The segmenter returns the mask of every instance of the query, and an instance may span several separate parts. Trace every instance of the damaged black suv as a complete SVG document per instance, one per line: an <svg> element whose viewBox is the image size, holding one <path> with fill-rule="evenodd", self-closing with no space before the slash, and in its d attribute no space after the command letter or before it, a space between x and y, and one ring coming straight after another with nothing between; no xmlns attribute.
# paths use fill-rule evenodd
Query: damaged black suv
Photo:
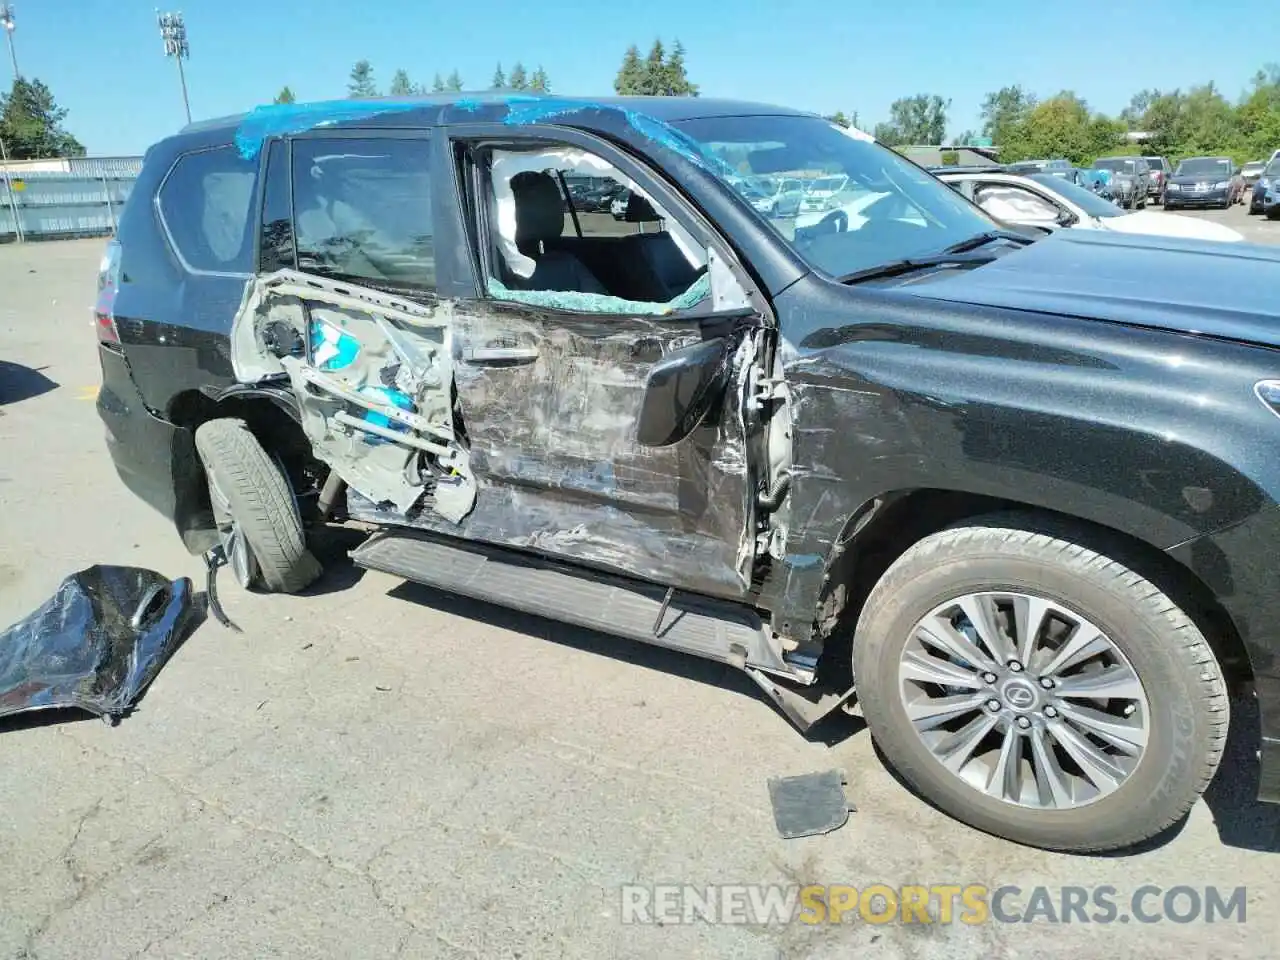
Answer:
<svg viewBox="0 0 1280 960"><path fill-rule="evenodd" d="M1280 255L1258 247L1063 230L1038 240L1006 229L932 176L859 132L789 109L703 99L572 100L497 96L279 106L191 126L152 148L102 268L96 314L104 381L98 405L123 482L171 518L191 552L221 551L243 586L298 592L320 574L307 538L326 521L359 521L377 528L351 555L358 565L744 668L800 728L856 700L885 756L932 802L976 827L1037 846L1078 851L1122 848L1162 831L1185 814L1218 768L1228 725L1228 682L1256 692L1262 702L1263 799L1280 797L1280 579L1274 562L1280 537L1280 314L1273 296ZM823 185L790 217L765 217L750 201L779 178ZM582 184L613 197L612 209L579 209Z"/></svg>

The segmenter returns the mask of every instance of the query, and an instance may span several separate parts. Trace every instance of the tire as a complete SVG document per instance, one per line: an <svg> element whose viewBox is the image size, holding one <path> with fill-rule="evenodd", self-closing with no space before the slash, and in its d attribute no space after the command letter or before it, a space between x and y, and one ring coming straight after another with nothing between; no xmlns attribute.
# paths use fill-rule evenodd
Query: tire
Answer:
<svg viewBox="0 0 1280 960"><path fill-rule="evenodd" d="M858 621L853 659L859 700L872 735L886 757L908 783L944 812L980 830L1038 848L1075 852L1122 850L1162 832L1183 817L1208 785L1223 755L1230 707L1221 669L1202 633L1177 604L1136 571L1061 534L1034 531L1028 518L991 517L929 536L905 552L875 586ZM1055 730L1077 737L1083 728L1066 722L1067 712L1079 717L1080 695L1065 692L1102 658L1057 670L1060 697L1035 678L1055 653L1049 645L1018 674L1010 666L990 690L983 686L993 674L969 673L982 706L971 711L979 726L990 716L999 725L952 774L925 741L925 736L952 737L944 726L922 735L909 717L903 689L911 690L912 708L920 717L921 692L928 688L899 673L905 648L927 650L915 628L922 619L957 597L983 592L1016 592L1041 598L1100 629L1118 655L1105 669L1128 667L1137 677L1142 700L1135 711L1147 740L1132 768L1113 790L1079 804L1048 802L1039 772L1052 767L1060 774L1073 764ZM1000 754L990 744L1007 741L1015 719L1031 729L1013 731L1020 753L1035 755L1035 740L1048 744L1059 761L1038 767L1019 761L1019 803L1003 797L1013 791L1003 783L996 797L963 777L983 782ZM1074 793L1087 781L1076 763L1067 781ZM1032 716L1024 699L1029 688L1038 703ZM995 691L1003 716L985 699ZM1110 716L1127 724L1129 712ZM1055 621L1046 617L1045 639ZM932 696L943 696L947 688L935 687ZM963 674L953 661L938 660ZM1062 708L1051 714L1048 699ZM986 655L975 643L971 652ZM960 715L951 724L967 723Z"/></svg>
<svg viewBox="0 0 1280 960"><path fill-rule="evenodd" d="M210 482L212 498L221 528L225 518L218 517L219 491L237 531L247 545L252 562L247 565L246 586L261 586L270 592L295 593L308 587L321 573L320 564L306 548L303 527L288 480L278 465L266 452L244 422L237 419L215 419L202 424L195 432L195 445Z"/></svg>

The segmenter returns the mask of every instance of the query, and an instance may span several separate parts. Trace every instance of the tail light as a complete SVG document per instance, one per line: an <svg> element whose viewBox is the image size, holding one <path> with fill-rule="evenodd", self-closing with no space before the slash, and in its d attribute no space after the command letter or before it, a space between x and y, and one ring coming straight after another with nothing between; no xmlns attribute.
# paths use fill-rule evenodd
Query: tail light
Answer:
<svg viewBox="0 0 1280 960"><path fill-rule="evenodd" d="M96 300L94 308L94 325L100 343L119 344L120 340L114 317L114 304L119 284L121 260L121 248L119 243L113 240L109 242L100 263Z"/></svg>

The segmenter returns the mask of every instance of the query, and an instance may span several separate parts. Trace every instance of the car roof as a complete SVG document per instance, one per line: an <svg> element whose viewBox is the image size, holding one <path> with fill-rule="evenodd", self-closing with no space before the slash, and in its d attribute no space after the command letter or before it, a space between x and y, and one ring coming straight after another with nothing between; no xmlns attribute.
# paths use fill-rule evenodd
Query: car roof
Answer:
<svg viewBox="0 0 1280 960"><path fill-rule="evenodd" d="M311 114L319 118L331 109L335 117L354 103L361 104L361 117L333 119L332 126L354 125L379 114L375 103L386 103L387 112L396 112L407 126L435 126L466 122L470 119L466 115L443 117L445 108L452 106L474 107L515 102L522 104L542 102L550 109L560 106L574 108L597 106L634 111L661 122L670 123L687 120L743 116L818 116L811 112L764 103L716 98L644 96L575 97L486 91L477 93L463 92L402 98L389 97L355 101L349 100L320 101L287 105L296 109L300 115ZM181 135L235 130L250 114L246 112L191 123L180 130Z"/></svg>

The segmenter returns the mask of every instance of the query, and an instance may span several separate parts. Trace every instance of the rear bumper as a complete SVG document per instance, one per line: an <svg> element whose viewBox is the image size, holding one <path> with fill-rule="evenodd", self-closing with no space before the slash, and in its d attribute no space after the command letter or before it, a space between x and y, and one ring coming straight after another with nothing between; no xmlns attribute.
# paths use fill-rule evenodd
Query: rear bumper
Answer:
<svg viewBox="0 0 1280 960"><path fill-rule="evenodd" d="M190 552L201 553L214 545L216 538L208 506L204 475L195 449L193 432L159 418L147 409L130 373L125 357L115 349L99 346L103 380L97 401L98 414L105 427L107 446L118 475L129 490L172 522Z"/></svg>

